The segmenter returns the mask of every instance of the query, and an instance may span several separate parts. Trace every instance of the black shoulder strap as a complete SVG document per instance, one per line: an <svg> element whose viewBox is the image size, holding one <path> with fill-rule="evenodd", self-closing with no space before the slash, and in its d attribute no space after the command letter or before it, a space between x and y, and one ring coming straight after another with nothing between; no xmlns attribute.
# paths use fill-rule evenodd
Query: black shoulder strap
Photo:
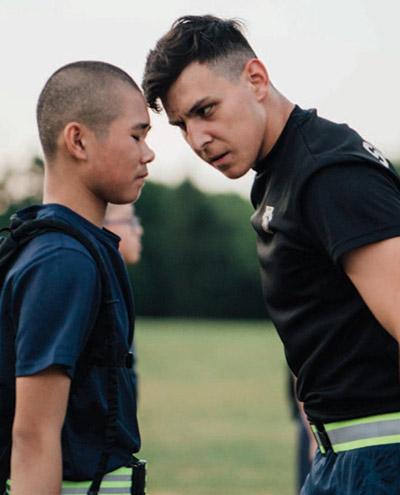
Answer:
<svg viewBox="0 0 400 495"><path fill-rule="evenodd" d="M86 235L70 224L50 219L37 219L20 222L15 216L10 227L0 231L8 231L10 236L1 238L0 251L0 280L3 280L10 266L12 259L20 252L21 248L28 244L32 239L46 232L58 232L74 237L86 248L96 263L100 274L102 286L102 304L105 317L107 323L101 327L105 334L96 339L103 341L107 352L105 358L108 366L107 389L107 402L108 406L107 421L103 446L97 470L90 488L88 494L93 495L97 494L103 477L106 471L108 462L115 436L118 409L117 368L117 359L115 353L115 327L116 321L114 305L117 301L113 299L110 283L105 265L95 246Z"/></svg>

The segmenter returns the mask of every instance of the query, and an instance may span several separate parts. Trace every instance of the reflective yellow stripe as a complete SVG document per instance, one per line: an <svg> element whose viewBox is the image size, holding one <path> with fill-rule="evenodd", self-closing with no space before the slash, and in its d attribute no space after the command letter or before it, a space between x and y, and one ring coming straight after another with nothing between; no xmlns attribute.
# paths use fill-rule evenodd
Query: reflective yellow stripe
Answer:
<svg viewBox="0 0 400 495"><path fill-rule="evenodd" d="M131 495L131 490L132 468L126 467L125 466L106 474L103 479L99 493L101 495L115 494L124 495ZM62 486L61 495L86 495L87 491L92 483L91 481L63 481ZM6 494L10 495L10 490L11 484L10 480L7 480L6 489Z"/></svg>
<svg viewBox="0 0 400 495"><path fill-rule="evenodd" d="M99 494L111 494L130 495L131 491L132 468L126 467L124 466L105 475L101 483ZM62 486L61 495L85 495L91 484L91 481L63 481Z"/></svg>
<svg viewBox="0 0 400 495"><path fill-rule="evenodd" d="M319 448L322 454L326 455L326 450L323 446L321 440L320 442L319 433L317 427L313 424L310 423L310 425L315 437Z"/></svg>
<svg viewBox="0 0 400 495"><path fill-rule="evenodd" d="M332 450L336 453L360 448L400 443L400 412L383 414L324 424L324 429L329 439L332 446ZM326 452L319 439L319 433L316 425L311 425L322 453L325 454Z"/></svg>
<svg viewBox="0 0 400 495"><path fill-rule="evenodd" d="M392 413L359 418L352 420L348 420L337 422L324 424L325 430L330 431L338 428L342 428L355 425L381 421L400 419L400 412Z"/></svg>
<svg viewBox="0 0 400 495"><path fill-rule="evenodd" d="M119 481L102 481L101 486L102 487L119 487L130 486L131 480L130 478L129 480ZM64 482L63 480L62 487L65 488L85 487L89 487L91 485L91 481L75 482Z"/></svg>
<svg viewBox="0 0 400 495"><path fill-rule="evenodd" d="M380 437L363 439L350 442L348 442L337 444L332 445L334 452L340 452L352 450L360 448L374 446L391 444L392 443L400 443L400 435L391 435L393 436Z"/></svg>

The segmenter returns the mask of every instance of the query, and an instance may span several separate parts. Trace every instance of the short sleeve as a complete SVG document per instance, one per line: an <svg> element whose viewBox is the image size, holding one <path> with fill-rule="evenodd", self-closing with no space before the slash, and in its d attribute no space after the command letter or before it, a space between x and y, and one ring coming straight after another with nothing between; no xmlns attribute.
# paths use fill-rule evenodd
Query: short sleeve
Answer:
<svg viewBox="0 0 400 495"><path fill-rule="evenodd" d="M101 296L101 287L97 266L91 257L78 250L60 248L32 264L16 277L13 286L13 301L12 314L16 329L16 376L32 375L54 364L65 366L67 372L72 378L75 365L95 323Z"/></svg>
<svg viewBox="0 0 400 495"><path fill-rule="evenodd" d="M311 237L322 246L335 263L339 262L341 256L347 252L365 245L400 235L400 191L395 178L388 170L361 164L342 164L328 167L317 172L310 180L305 189L303 200L306 223L310 230Z"/></svg>

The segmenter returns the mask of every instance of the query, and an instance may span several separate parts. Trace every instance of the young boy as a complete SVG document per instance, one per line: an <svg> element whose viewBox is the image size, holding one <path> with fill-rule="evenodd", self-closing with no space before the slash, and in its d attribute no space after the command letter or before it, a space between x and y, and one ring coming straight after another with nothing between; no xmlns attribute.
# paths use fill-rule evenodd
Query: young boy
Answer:
<svg viewBox="0 0 400 495"><path fill-rule="evenodd" d="M107 421L107 369L102 366L78 365L89 337L103 321L98 320L102 290L99 271L93 258L82 244L71 236L49 231L35 238L23 249L7 274L0 296L0 447L1 491L7 478L11 477L11 494L60 494L62 480L92 480L97 469ZM89 61L69 64L53 74L43 89L38 102L37 117L40 137L46 161L43 204L30 207L19 212L18 217L22 222L34 218L58 220L75 226L93 242L108 271L117 319L116 344L117 354L122 356L129 352L132 343L134 310L130 287L124 262L118 252L118 243L114 235L102 229L107 203L131 203L138 198L148 173L147 164L155 158L145 141L150 125L145 101L136 83L122 70L109 64ZM112 472L128 464L132 454L140 449L140 439L136 416L136 394L134 376L131 369L122 366L117 368L118 398L117 428L106 472ZM62 488L62 493L72 493L70 488Z"/></svg>

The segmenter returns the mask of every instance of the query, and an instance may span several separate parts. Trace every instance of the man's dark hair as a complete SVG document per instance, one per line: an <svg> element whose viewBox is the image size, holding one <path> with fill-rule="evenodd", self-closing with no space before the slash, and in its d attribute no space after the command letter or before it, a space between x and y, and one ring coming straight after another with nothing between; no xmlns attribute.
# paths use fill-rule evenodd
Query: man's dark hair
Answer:
<svg viewBox="0 0 400 495"><path fill-rule="evenodd" d="M241 31L241 24L235 20L225 20L209 15L203 16L182 16L174 22L169 32L158 41L155 48L148 53L142 87L149 107L158 112L162 111L158 100L163 98L184 69L191 63L196 61L203 64L208 64L223 74L233 78L240 76L247 61L252 58L256 58L256 55Z"/></svg>
<svg viewBox="0 0 400 495"><path fill-rule="evenodd" d="M109 124L121 114L122 108L122 103L116 83L126 84L140 92L139 87L129 75L117 67L107 63L96 61L80 61L63 66L52 75L44 86L39 98L37 108L37 119L40 138L45 156L49 159L55 158L57 147L57 140L60 133L69 122L76 121L88 126L99 137L103 137L108 133Z"/></svg>

